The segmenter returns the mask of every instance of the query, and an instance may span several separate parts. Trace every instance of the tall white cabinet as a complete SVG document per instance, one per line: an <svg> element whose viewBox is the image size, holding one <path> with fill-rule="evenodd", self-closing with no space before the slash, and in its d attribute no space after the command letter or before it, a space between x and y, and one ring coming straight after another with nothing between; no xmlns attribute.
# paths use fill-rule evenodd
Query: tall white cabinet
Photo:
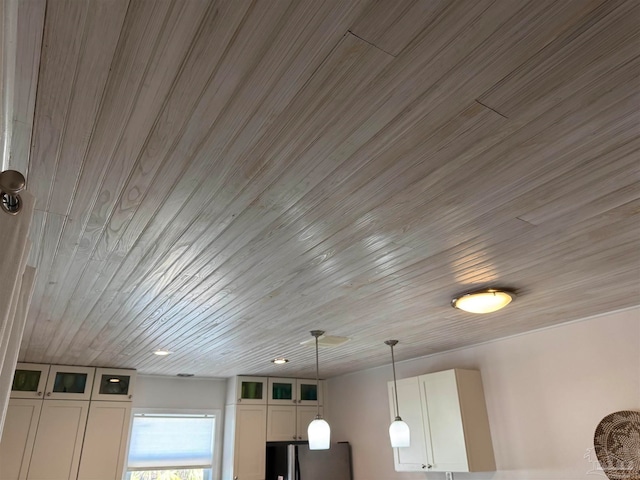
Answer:
<svg viewBox="0 0 640 480"><path fill-rule="evenodd" d="M9 401L2 439L8 439L0 443L0 478L4 480L26 480L29 463L33 449L37 429L43 403L41 399L27 399L13 398Z"/></svg>
<svg viewBox="0 0 640 480"><path fill-rule="evenodd" d="M77 480L120 480L124 470L127 452L127 443L131 418L131 403L123 401L92 401L90 405Z"/></svg>
<svg viewBox="0 0 640 480"><path fill-rule="evenodd" d="M225 449L223 457L223 480L265 480L265 451L267 414L266 405L235 405L226 405L225 412L225 436L224 443Z"/></svg>
<svg viewBox="0 0 640 480"><path fill-rule="evenodd" d="M135 381L135 371L127 370L97 369L91 367L57 366L29 364L17 364L5 427L0 442L0 480L121 480L124 466L131 414L132 391Z"/></svg>
<svg viewBox="0 0 640 480"><path fill-rule="evenodd" d="M266 377L245 377L230 378L227 385L227 405L225 409L225 423L223 464L222 468L223 480L265 480L265 451L267 416L267 401L268 381Z"/></svg>
<svg viewBox="0 0 640 480"><path fill-rule="evenodd" d="M27 480L70 480L76 478L82 447L84 433L89 407L89 402L80 400L52 400L44 401L27 476Z"/></svg>
<svg viewBox="0 0 640 480"><path fill-rule="evenodd" d="M398 401L401 417L410 426L411 447L394 449L395 471L470 472L495 471L495 462L480 372L473 370L454 369L398 380ZM393 382L389 382L390 419L395 417L394 408L395 404Z"/></svg>
<svg viewBox="0 0 640 480"><path fill-rule="evenodd" d="M314 419L317 412L318 404L322 405L324 383L303 379L240 376L230 379L227 386L227 405L225 411L225 431L223 457L222 480L265 480L266 441L292 441L307 440L307 425Z"/></svg>

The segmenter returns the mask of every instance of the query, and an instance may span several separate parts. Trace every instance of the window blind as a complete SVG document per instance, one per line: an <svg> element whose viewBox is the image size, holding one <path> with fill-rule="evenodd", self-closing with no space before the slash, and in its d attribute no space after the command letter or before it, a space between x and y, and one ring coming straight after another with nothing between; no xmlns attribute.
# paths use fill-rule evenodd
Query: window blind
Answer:
<svg viewBox="0 0 640 480"><path fill-rule="evenodd" d="M213 459L213 449L215 425L215 417L211 415L155 415L143 414L134 416L129 452L128 465L128 470L159 469L176 467L185 468L211 468Z"/></svg>

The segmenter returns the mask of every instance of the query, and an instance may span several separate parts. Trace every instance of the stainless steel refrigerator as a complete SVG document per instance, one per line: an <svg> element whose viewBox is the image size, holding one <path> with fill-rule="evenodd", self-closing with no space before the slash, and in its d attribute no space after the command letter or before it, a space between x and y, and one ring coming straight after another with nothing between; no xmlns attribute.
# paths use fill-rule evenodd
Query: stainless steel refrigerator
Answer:
<svg viewBox="0 0 640 480"><path fill-rule="evenodd" d="M280 442L268 442L267 446L266 465L266 480L352 480L351 454L350 445L346 442L332 444L329 450L310 450L306 442L296 442L292 443Z"/></svg>

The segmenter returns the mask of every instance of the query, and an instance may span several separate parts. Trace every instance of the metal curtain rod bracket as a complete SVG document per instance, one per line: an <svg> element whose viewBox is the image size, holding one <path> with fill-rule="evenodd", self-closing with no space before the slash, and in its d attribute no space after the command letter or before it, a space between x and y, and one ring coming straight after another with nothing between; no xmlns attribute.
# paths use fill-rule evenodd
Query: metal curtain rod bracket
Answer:
<svg viewBox="0 0 640 480"><path fill-rule="evenodd" d="M3 211L12 215L16 215L22 210L22 201L19 193L25 188L26 182L24 177L20 172L13 170L7 170L0 173L0 205Z"/></svg>

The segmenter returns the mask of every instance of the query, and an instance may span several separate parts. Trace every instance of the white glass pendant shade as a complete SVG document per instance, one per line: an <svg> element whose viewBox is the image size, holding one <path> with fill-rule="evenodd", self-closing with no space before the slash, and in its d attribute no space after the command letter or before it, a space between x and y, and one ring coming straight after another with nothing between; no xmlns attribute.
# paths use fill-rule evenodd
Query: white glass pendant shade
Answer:
<svg viewBox="0 0 640 480"><path fill-rule="evenodd" d="M316 418L308 425L308 434L309 450L325 450L330 448L330 426L323 418Z"/></svg>
<svg viewBox="0 0 640 480"><path fill-rule="evenodd" d="M392 423L389 428L389 432L391 444L392 448L401 448L410 446L410 432L409 427L400 417L396 417L396 419Z"/></svg>

